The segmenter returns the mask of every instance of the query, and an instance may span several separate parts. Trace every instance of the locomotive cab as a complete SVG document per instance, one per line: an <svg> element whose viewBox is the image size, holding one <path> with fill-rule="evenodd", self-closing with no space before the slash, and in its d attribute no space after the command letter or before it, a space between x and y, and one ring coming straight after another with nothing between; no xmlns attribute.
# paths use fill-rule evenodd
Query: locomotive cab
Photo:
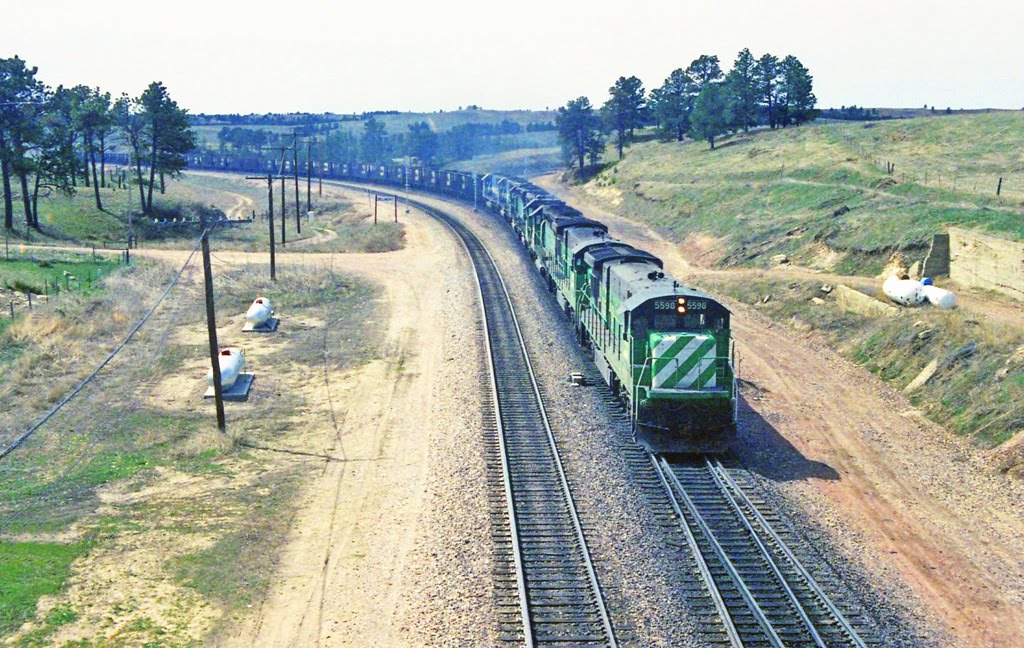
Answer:
<svg viewBox="0 0 1024 648"><path fill-rule="evenodd" d="M631 343L631 357L635 381L628 399L633 411L638 441L653 451L664 452L720 452L726 449L735 435L736 385L731 355L730 314L727 308L705 294L651 274L646 287L622 304L620 309L627 322Z"/></svg>

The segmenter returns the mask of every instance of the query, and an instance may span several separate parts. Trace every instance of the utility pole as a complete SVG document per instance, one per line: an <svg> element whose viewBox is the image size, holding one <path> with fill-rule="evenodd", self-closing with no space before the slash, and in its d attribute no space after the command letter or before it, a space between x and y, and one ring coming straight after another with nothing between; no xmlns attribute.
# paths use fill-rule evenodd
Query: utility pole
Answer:
<svg viewBox="0 0 1024 648"><path fill-rule="evenodd" d="M281 185L280 189L281 193L281 245L286 246L286 230L285 226L286 220L286 203L285 182L286 176L284 175L285 163L285 154L289 147L265 147L260 150L270 150L281 151L280 177Z"/></svg>
<svg viewBox="0 0 1024 648"><path fill-rule="evenodd" d="M293 141L292 145L293 159L294 192L295 194L295 209L297 233L301 235L301 213L299 187L299 177L297 151L297 131L293 131Z"/></svg>
<svg viewBox="0 0 1024 648"><path fill-rule="evenodd" d="M406 204L404 213L409 214L409 202L410 180L409 176L411 171L410 162L410 156L407 155L405 161L405 171L404 175L405 193L405 200Z"/></svg>
<svg viewBox="0 0 1024 648"><path fill-rule="evenodd" d="M264 180L267 182L268 198L268 217L269 239L270 263L270 275L272 280L276 282L275 243L274 216L273 185L274 178L271 172L268 171L267 176L246 176L246 179Z"/></svg>
<svg viewBox="0 0 1024 648"><path fill-rule="evenodd" d="M201 240L204 275L206 310L212 373L218 429L225 433L226 429L220 366L219 368L219 348L217 338L212 276L208 235L209 230L205 228Z"/></svg>
<svg viewBox="0 0 1024 648"><path fill-rule="evenodd" d="M307 141L307 201L306 206L307 214L311 209L311 182L312 160L311 152L313 144L318 143L318 139L314 138Z"/></svg>

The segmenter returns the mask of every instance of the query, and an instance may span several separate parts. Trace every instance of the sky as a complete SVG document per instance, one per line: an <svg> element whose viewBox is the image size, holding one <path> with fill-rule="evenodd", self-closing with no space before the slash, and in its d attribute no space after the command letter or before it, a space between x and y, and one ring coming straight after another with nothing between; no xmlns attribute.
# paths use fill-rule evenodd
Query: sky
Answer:
<svg viewBox="0 0 1024 648"><path fill-rule="evenodd" d="M17 55L39 69L38 77L51 86L84 84L136 97L153 80L163 81L178 104L194 113L421 111L449 110L471 104L494 109L552 109L585 94L598 106L617 77L637 75L649 90L661 85L670 72L703 54L717 54L726 70L744 46L755 54L796 55L812 73L819 107L850 105L881 107L1023 108L1024 99L1024 2L1008 0L949 1L857 0L853 2L734 0L728 2L519 0L507 3L455 0L286 0L278 2L210 0L0 0L0 58Z"/></svg>

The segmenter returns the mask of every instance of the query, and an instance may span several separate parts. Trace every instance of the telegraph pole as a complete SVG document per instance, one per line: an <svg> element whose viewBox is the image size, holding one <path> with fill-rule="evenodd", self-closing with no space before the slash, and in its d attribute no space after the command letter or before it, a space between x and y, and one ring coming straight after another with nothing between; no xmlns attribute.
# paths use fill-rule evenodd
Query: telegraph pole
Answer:
<svg viewBox="0 0 1024 648"><path fill-rule="evenodd" d="M297 233L301 235L301 213L299 187L299 177L297 151L297 131L293 131L293 141L292 145L293 159L294 192L295 196L295 212Z"/></svg>
<svg viewBox="0 0 1024 648"><path fill-rule="evenodd" d="M410 156L407 155L405 161L405 171L404 175L405 193L405 203L406 201L405 211L408 215L409 211L409 201L410 179L409 177L411 169L410 164Z"/></svg>
<svg viewBox="0 0 1024 648"><path fill-rule="evenodd" d="M276 282L275 243L274 218L273 183L274 178L271 172L268 171L267 176L246 176L246 179L263 180L267 181L268 197L268 217L269 239L270 263L270 275L272 280Z"/></svg>
<svg viewBox="0 0 1024 648"><path fill-rule="evenodd" d="M260 150L268 150L281 151L280 179L281 183L281 245L286 246L286 230L285 226L286 216L286 203L285 182L286 176L284 175L285 161L285 154L289 147L265 147Z"/></svg>
<svg viewBox="0 0 1024 648"><path fill-rule="evenodd" d="M319 142L316 138L307 141L307 201L306 205L307 213L311 210L311 182L312 160L311 153L312 145Z"/></svg>
<svg viewBox="0 0 1024 648"><path fill-rule="evenodd" d="M219 363L219 349L217 337L212 276L208 235L209 229L204 229L201 239L204 275L206 310L212 374L216 409L217 423L219 429L222 433L226 431L226 427L223 397L221 373Z"/></svg>

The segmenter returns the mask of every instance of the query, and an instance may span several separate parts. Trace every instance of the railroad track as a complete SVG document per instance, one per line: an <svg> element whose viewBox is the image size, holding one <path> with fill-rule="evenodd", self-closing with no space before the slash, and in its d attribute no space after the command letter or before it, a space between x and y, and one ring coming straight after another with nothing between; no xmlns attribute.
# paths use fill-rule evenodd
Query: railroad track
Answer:
<svg viewBox="0 0 1024 648"><path fill-rule="evenodd" d="M504 284L486 248L461 222L421 202L409 201L419 209L448 224L462 240L476 269L484 318L484 335L489 353L489 374L484 379L493 396L493 410L487 407L495 432L489 460L496 469L502 501L492 501L496 543L510 566L507 577L499 573L516 604L506 602L508 626L502 638L534 645L617 646L617 641L550 428L516 316ZM623 449L638 475L649 475L648 461L655 473L640 483L654 502L667 497L666 523L676 526L686 540L691 558L704 581L707 597L696 582L687 584L688 597L699 619L700 631L711 644L725 643L737 647L865 647L877 640L865 642L846 616L833 603L725 467L715 458L695 458L671 462L629 443ZM725 629L707 627L715 617ZM707 609L701 601L710 598L714 609Z"/></svg>
<svg viewBox="0 0 1024 648"><path fill-rule="evenodd" d="M489 385L494 401L493 419L496 429L496 461L500 466L508 524L507 531L495 539L506 548L514 577L508 584L517 602L520 633L505 632L505 639L524 642L527 646L559 645L616 647L616 637L544 407L516 315L505 285L488 251L474 234L458 220L421 202L409 201L419 209L446 223L461 238L475 267L484 317L484 332L489 353Z"/></svg>
<svg viewBox="0 0 1024 648"><path fill-rule="evenodd" d="M716 458L704 457L670 461L662 456L650 455L650 460L669 497L677 519L722 622L728 642L731 646L810 647L864 647L868 645L822 589L721 462Z"/></svg>

